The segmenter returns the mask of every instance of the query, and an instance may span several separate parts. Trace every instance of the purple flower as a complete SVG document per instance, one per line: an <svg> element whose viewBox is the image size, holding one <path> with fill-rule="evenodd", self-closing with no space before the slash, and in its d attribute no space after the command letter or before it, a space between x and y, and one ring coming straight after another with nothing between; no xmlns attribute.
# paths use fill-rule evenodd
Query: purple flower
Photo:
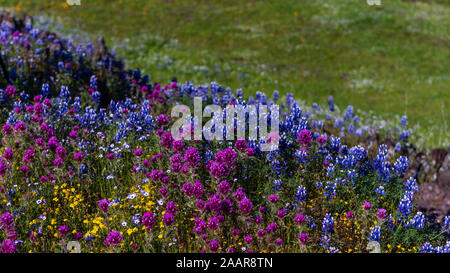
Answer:
<svg viewBox="0 0 450 273"><path fill-rule="evenodd" d="M134 153L134 156L138 157L142 156L143 152L142 149L138 148L135 149L133 155Z"/></svg>
<svg viewBox="0 0 450 273"><path fill-rule="evenodd" d="M12 158L14 154L14 151L12 149L8 148L6 148L4 153L3 156L7 161L10 161Z"/></svg>
<svg viewBox="0 0 450 273"><path fill-rule="evenodd" d="M169 213L166 212L163 216L163 221L166 226L170 226L171 225L175 222L175 218L173 214Z"/></svg>
<svg viewBox="0 0 450 273"><path fill-rule="evenodd" d="M245 149L247 145L246 142L246 140L242 139L238 139L235 143L235 148L239 151L243 152Z"/></svg>
<svg viewBox="0 0 450 273"><path fill-rule="evenodd" d="M98 203L99 208L105 213L107 213L107 212L110 202L108 199L101 199L103 200L99 200Z"/></svg>
<svg viewBox="0 0 450 273"><path fill-rule="evenodd" d="M297 141L304 146L309 146L312 141L312 134L309 130L305 129L304 129L299 132L297 137Z"/></svg>
<svg viewBox="0 0 450 273"><path fill-rule="evenodd" d="M229 215L233 212L234 208L233 204L231 200L227 198L220 202L220 210L224 213L228 215Z"/></svg>
<svg viewBox="0 0 450 273"><path fill-rule="evenodd" d="M10 228L11 228L14 221L14 218L10 212L6 212L2 214L0 218L0 221L3 227Z"/></svg>
<svg viewBox="0 0 450 273"><path fill-rule="evenodd" d="M26 131L26 124L23 122L17 122L14 127L15 131L18 131L22 132Z"/></svg>
<svg viewBox="0 0 450 273"><path fill-rule="evenodd" d="M212 252L216 252L217 251L219 247L219 243L215 240L214 240L210 242L210 249Z"/></svg>
<svg viewBox="0 0 450 273"><path fill-rule="evenodd" d="M122 234L115 230L113 231L108 233L106 240L104 241L105 245L109 248L114 247L118 245L122 242L123 236L122 238Z"/></svg>
<svg viewBox="0 0 450 273"><path fill-rule="evenodd" d="M222 181L217 187L220 193L223 193L221 194L226 195L229 191L230 193L231 188L229 183L226 181Z"/></svg>
<svg viewBox="0 0 450 273"><path fill-rule="evenodd" d="M352 211L348 211L347 214L347 218L349 219L353 219L354 217L354 215Z"/></svg>
<svg viewBox="0 0 450 273"><path fill-rule="evenodd" d="M247 157L251 157L255 154L255 150L252 148L246 148L246 153Z"/></svg>
<svg viewBox="0 0 450 273"><path fill-rule="evenodd" d="M74 236L75 240L77 240L77 241L81 239L83 237L83 233L79 232L77 232Z"/></svg>
<svg viewBox="0 0 450 273"><path fill-rule="evenodd" d="M61 225L63 226L60 226L58 230L60 234L61 237L64 237L69 232L69 228L65 225Z"/></svg>
<svg viewBox="0 0 450 273"><path fill-rule="evenodd" d="M212 163L209 167L210 174L217 178L220 178L226 174L226 169L224 164L220 162L212 162Z"/></svg>
<svg viewBox="0 0 450 273"><path fill-rule="evenodd" d="M4 176L4 174L5 174L7 170L7 166L5 165L4 164L1 160L0 162L0 176Z"/></svg>
<svg viewBox="0 0 450 273"><path fill-rule="evenodd" d="M278 227L277 223L275 222L271 223L266 227L267 234L268 232L269 234L274 232Z"/></svg>
<svg viewBox="0 0 450 273"><path fill-rule="evenodd" d="M173 139L173 138L170 132L166 132L162 134L161 139L161 145L167 149L170 149L172 147Z"/></svg>
<svg viewBox="0 0 450 273"><path fill-rule="evenodd" d="M184 183L182 187L182 191L186 196L191 197L193 193L193 187L191 183L189 182L185 182L187 183Z"/></svg>
<svg viewBox="0 0 450 273"><path fill-rule="evenodd" d="M269 202L273 203L271 204L275 204L277 203L279 199L278 195L274 194L270 195L268 198Z"/></svg>
<svg viewBox="0 0 450 273"><path fill-rule="evenodd" d="M232 234L234 236L238 236L240 232L239 229L233 229Z"/></svg>
<svg viewBox="0 0 450 273"><path fill-rule="evenodd" d="M5 90L5 94L10 97L14 97L17 93L17 89L13 86L12 85L8 85Z"/></svg>
<svg viewBox="0 0 450 273"><path fill-rule="evenodd" d="M265 231L263 229L259 229L257 232L258 236L261 238L265 235Z"/></svg>
<svg viewBox="0 0 450 273"><path fill-rule="evenodd" d="M373 206L372 205L371 203L366 201L367 202L364 202L363 206L365 211L371 210L369 209Z"/></svg>
<svg viewBox="0 0 450 273"><path fill-rule="evenodd" d="M113 160L115 158L115 154L113 153L108 153L106 157L107 157L108 160Z"/></svg>
<svg viewBox="0 0 450 273"><path fill-rule="evenodd" d="M77 136L77 131L73 131L69 132L69 138L73 139L71 140L76 140Z"/></svg>
<svg viewBox="0 0 450 273"><path fill-rule="evenodd" d="M244 198L240 201L239 202L239 208L240 210L243 215L246 215L252 211L253 207L253 205L250 199L246 198Z"/></svg>
<svg viewBox="0 0 450 273"><path fill-rule="evenodd" d="M294 221L298 223L299 225L303 224L306 220L305 216L303 214L299 214L294 217Z"/></svg>
<svg viewBox="0 0 450 273"><path fill-rule="evenodd" d="M65 157L67 153L64 147L62 146L58 146L56 149L56 153L59 157L63 158Z"/></svg>
<svg viewBox="0 0 450 273"><path fill-rule="evenodd" d="M4 240L1 245L0 253L13 253L15 251L16 247L16 246L15 242L8 239L6 240Z"/></svg>
<svg viewBox="0 0 450 273"><path fill-rule="evenodd" d="M306 243L308 239L308 234L306 233L300 233L302 234L298 235L298 238L302 244L302 245L306 245Z"/></svg>
<svg viewBox="0 0 450 273"><path fill-rule="evenodd" d="M287 214L286 213L284 209L280 209L277 213L277 214L280 219L285 218L283 217Z"/></svg>
<svg viewBox="0 0 450 273"><path fill-rule="evenodd" d="M49 138L48 145L50 149L54 150L59 146L59 142L57 138L54 136L53 136Z"/></svg>
<svg viewBox="0 0 450 273"><path fill-rule="evenodd" d="M59 168L63 165L63 161L62 158L58 157L54 159L53 162L54 166L58 168Z"/></svg>
<svg viewBox="0 0 450 273"><path fill-rule="evenodd" d="M242 188L238 188L233 195L238 201L240 201L246 196L244 190Z"/></svg>
<svg viewBox="0 0 450 273"><path fill-rule="evenodd" d="M218 218L214 217L212 217L208 222L208 226L211 230L215 230L217 229L219 225L219 221Z"/></svg>
<svg viewBox="0 0 450 273"><path fill-rule="evenodd" d="M190 166L194 167L198 164L200 160L200 156L198 150L195 148L188 148L185 153L184 158L184 159Z"/></svg>
<svg viewBox="0 0 450 273"><path fill-rule="evenodd" d="M385 209L381 208L382 209L378 209L377 212L377 217L381 220L385 219L387 215L386 216L387 212Z"/></svg>
<svg viewBox="0 0 450 273"><path fill-rule="evenodd" d="M157 119L158 125L162 126L168 123L169 122L169 118L166 115L162 114L158 116Z"/></svg>
<svg viewBox="0 0 450 273"><path fill-rule="evenodd" d="M279 246L281 246L283 242L283 240L279 238L276 240L276 245Z"/></svg>
<svg viewBox="0 0 450 273"><path fill-rule="evenodd" d="M12 131L12 128L11 127L7 122L2 128L3 133L6 135L10 135Z"/></svg>
<svg viewBox="0 0 450 273"><path fill-rule="evenodd" d="M78 162L79 163L83 160L84 156L81 152L78 152L74 154L74 160Z"/></svg>
<svg viewBox="0 0 450 273"><path fill-rule="evenodd" d="M193 185L193 193L195 197L196 198L198 199L202 197L204 193L204 188L200 181L196 180Z"/></svg>
<svg viewBox="0 0 450 273"><path fill-rule="evenodd" d="M251 244L253 241L253 240L252 236L248 235L246 236L245 236L244 240L247 244Z"/></svg>
<svg viewBox="0 0 450 273"><path fill-rule="evenodd" d="M207 228L207 225L205 221L204 221L200 218L196 218L194 221L194 231L196 234L200 234L204 232Z"/></svg>
<svg viewBox="0 0 450 273"><path fill-rule="evenodd" d="M317 139L318 142L321 147L326 141L327 140L325 136L319 136Z"/></svg>
<svg viewBox="0 0 450 273"><path fill-rule="evenodd" d="M20 169L24 174L28 174L26 173L30 172L30 168L28 166L24 165L25 166L21 166Z"/></svg>
<svg viewBox="0 0 450 273"><path fill-rule="evenodd" d="M149 212L145 212L142 217L142 222L146 229L146 230L150 230L155 224L155 218L154 214L153 214Z"/></svg>
<svg viewBox="0 0 450 273"><path fill-rule="evenodd" d="M173 146L174 150L178 152L182 151L185 145L185 144L183 140L174 140L173 142Z"/></svg>
<svg viewBox="0 0 450 273"><path fill-rule="evenodd" d="M173 201L169 201L166 205L166 211L172 214L176 214L177 210L178 210L177 206Z"/></svg>
<svg viewBox="0 0 450 273"><path fill-rule="evenodd" d="M164 187L161 187L160 191L161 195L165 198L168 196L168 192L167 188L163 186Z"/></svg>

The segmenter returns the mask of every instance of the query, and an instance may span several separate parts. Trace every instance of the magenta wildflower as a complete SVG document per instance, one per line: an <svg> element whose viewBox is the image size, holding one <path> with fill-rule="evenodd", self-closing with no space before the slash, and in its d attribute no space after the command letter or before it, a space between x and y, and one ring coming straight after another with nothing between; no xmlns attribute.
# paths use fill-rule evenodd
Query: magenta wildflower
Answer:
<svg viewBox="0 0 450 273"><path fill-rule="evenodd" d="M13 86L12 85L8 85L5 90L5 94L10 97L14 97L17 93L17 89Z"/></svg>
<svg viewBox="0 0 450 273"><path fill-rule="evenodd" d="M348 211L347 214L347 218L349 219L353 219L354 217L354 215L352 211Z"/></svg>
<svg viewBox="0 0 450 273"><path fill-rule="evenodd" d="M171 225L175 222L175 218L173 214L166 212L163 216L163 221L166 226L170 226Z"/></svg>
<svg viewBox="0 0 450 273"><path fill-rule="evenodd" d="M53 165L58 168L60 168L63 164L63 159L59 157L55 158L53 161Z"/></svg>
<svg viewBox="0 0 450 273"><path fill-rule="evenodd" d="M161 145L167 149L170 149L172 147L173 139L173 138L170 132L166 132L162 134L161 139Z"/></svg>
<svg viewBox="0 0 450 273"><path fill-rule="evenodd" d="M178 210L177 206L173 201L169 201L166 205L166 211L172 214L176 214L177 210Z"/></svg>
<svg viewBox="0 0 450 273"><path fill-rule="evenodd" d="M10 135L12 131L12 130L11 126L7 123L2 127L2 132L6 135Z"/></svg>
<svg viewBox="0 0 450 273"><path fill-rule="evenodd" d="M301 145L305 146L309 146L312 141L312 134L309 130L305 129L303 129L298 133L297 140Z"/></svg>
<svg viewBox="0 0 450 273"><path fill-rule="evenodd" d="M387 211L385 209L381 208L382 209L378 209L377 212L377 217L381 220L385 219L387 215Z"/></svg>
<svg viewBox="0 0 450 273"><path fill-rule="evenodd" d="M214 240L210 242L210 249L212 252L216 252L219 248L219 243L215 240Z"/></svg>
<svg viewBox="0 0 450 273"><path fill-rule="evenodd" d="M239 209L240 209L242 214L245 215L246 215L252 211L253 207L253 205L250 199L246 198L243 198L239 203Z"/></svg>
<svg viewBox="0 0 450 273"><path fill-rule="evenodd" d="M107 247L112 248L120 244L121 243L123 238L121 233L115 230L113 231L108 233L106 240L104 242Z"/></svg>
<svg viewBox="0 0 450 273"><path fill-rule="evenodd" d="M12 158L14 154L14 151L12 149L8 148L6 148L4 153L3 156L7 161L10 161Z"/></svg>
<svg viewBox="0 0 450 273"><path fill-rule="evenodd" d="M134 153L134 156L138 157L142 156L143 152L142 149L138 148L135 149L133 155Z"/></svg>
<svg viewBox="0 0 450 273"><path fill-rule="evenodd" d="M270 195L268 198L269 202L273 203L271 204L275 204L277 203L279 199L278 195L274 194Z"/></svg>
<svg viewBox="0 0 450 273"><path fill-rule="evenodd" d="M308 234L306 233L301 233L299 236L298 234L298 238L302 244L302 245L306 245L308 238Z"/></svg>
<svg viewBox="0 0 450 273"><path fill-rule="evenodd" d="M246 145L246 140L242 139L238 139L235 143L235 148L239 151L243 152L246 148L247 144Z"/></svg>
<svg viewBox="0 0 450 273"><path fill-rule="evenodd" d="M153 214L149 212L145 212L142 217L142 222L145 227L147 231L151 229L155 224L155 218L154 214Z"/></svg>
<svg viewBox="0 0 450 273"><path fill-rule="evenodd" d="M15 242L8 239L7 239L2 242L0 252L3 253L14 253L15 249L16 251L16 246Z"/></svg>
<svg viewBox="0 0 450 273"><path fill-rule="evenodd" d="M217 187L220 193L222 193L224 195L228 194L230 192L231 188L230 184L226 181L222 181Z"/></svg>
<svg viewBox="0 0 450 273"><path fill-rule="evenodd" d="M303 214L299 214L294 217L294 221L298 223L299 225L303 224L306 220L306 218Z"/></svg>
<svg viewBox="0 0 450 273"><path fill-rule="evenodd" d="M199 163L200 159L200 156L198 150L195 148L188 148L185 153L184 158L185 161L191 166L195 166Z"/></svg>
<svg viewBox="0 0 450 273"><path fill-rule="evenodd" d="M60 226L58 230L61 237L64 237L69 232L69 228L65 225L61 225L63 226Z"/></svg>
<svg viewBox="0 0 450 273"><path fill-rule="evenodd" d="M11 228L14 222L14 218L10 212L6 212L2 214L0 218L0 221L2 225L2 227Z"/></svg>
<svg viewBox="0 0 450 273"><path fill-rule="evenodd" d="M286 211L284 209L280 209L277 213L277 214L280 219L284 218L285 214L286 216Z"/></svg>
<svg viewBox="0 0 450 273"><path fill-rule="evenodd" d="M259 229L257 232L258 236L261 238L265 235L265 231L263 229Z"/></svg>
<svg viewBox="0 0 450 273"><path fill-rule="evenodd" d="M219 221L218 218L214 217L213 217L208 221L208 225L209 229L214 230L216 230L217 229L219 225Z"/></svg>
<svg viewBox="0 0 450 273"><path fill-rule="evenodd" d="M79 163L83 160L84 156L81 152L78 152L74 154L74 160L78 162Z"/></svg>
<svg viewBox="0 0 450 273"><path fill-rule="evenodd" d="M99 200L98 203L99 208L105 213L107 213L107 212L110 202L108 199L101 199L103 200Z"/></svg>

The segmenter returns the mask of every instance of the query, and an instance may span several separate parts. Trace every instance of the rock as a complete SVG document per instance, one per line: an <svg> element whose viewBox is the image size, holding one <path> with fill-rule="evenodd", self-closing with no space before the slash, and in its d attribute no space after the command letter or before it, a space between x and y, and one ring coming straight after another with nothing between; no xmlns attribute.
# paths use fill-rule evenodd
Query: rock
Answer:
<svg viewBox="0 0 450 273"><path fill-rule="evenodd" d="M446 170L446 171L439 173L437 180L437 182L445 191L449 193L450 191L450 170Z"/></svg>

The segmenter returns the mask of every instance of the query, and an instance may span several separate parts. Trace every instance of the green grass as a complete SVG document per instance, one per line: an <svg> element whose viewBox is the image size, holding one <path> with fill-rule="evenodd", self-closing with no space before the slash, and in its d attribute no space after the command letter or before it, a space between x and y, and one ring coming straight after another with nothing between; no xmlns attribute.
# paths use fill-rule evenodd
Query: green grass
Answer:
<svg viewBox="0 0 450 273"><path fill-rule="evenodd" d="M140 68L151 75L153 81L166 82L175 77L181 82L191 81L195 84L206 84L213 80L232 88L242 88L247 95L259 90L268 93L278 89L282 95L288 92L294 93L296 97L310 103L314 102L325 103L328 96L333 95L340 108L351 105L387 118L407 114L411 125L420 125L417 134L423 135L426 147L450 146L450 134L447 129L450 113L447 108L450 104L450 4L446 1L419 1L382 0L382 7L368 6L364 0L314 1L286 0L276 1L207 0L203 1L157 0L133 1L81 0L81 6L66 6L63 1L36 0L30 1L0 0L0 5L31 14L42 14L61 22L66 32L73 29L87 33L92 37L103 35L109 44L115 46L119 54L127 58L129 67Z"/></svg>

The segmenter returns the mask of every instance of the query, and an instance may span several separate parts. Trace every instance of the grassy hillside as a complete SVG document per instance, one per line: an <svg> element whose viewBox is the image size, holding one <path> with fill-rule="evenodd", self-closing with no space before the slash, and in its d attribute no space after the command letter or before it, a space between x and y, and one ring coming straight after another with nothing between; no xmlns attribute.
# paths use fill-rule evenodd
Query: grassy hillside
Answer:
<svg viewBox="0 0 450 273"><path fill-rule="evenodd" d="M118 52L127 57L129 67L138 67L151 74L154 81L166 82L175 77L182 82L207 83L214 80L233 88L243 88L245 93L279 90L281 94L290 92L309 103L315 102L324 103L329 95L333 95L337 104L342 106L351 105L387 118L397 115L407 114L411 125L420 124L419 133L424 135L425 145L429 147L449 145L450 97L450 31L450 4L446 1L416 1L384 0L381 7L369 6L364 0L316 1L285 0L281 1L201 0L193 1L168 0L116 1L105 0L93 1L81 0L81 6L69 6L63 1L36 0L30 1L20 1L0 0L0 5L31 14L44 14L61 22L64 28L69 31L76 29L94 36L103 35L109 44L116 46Z"/></svg>

